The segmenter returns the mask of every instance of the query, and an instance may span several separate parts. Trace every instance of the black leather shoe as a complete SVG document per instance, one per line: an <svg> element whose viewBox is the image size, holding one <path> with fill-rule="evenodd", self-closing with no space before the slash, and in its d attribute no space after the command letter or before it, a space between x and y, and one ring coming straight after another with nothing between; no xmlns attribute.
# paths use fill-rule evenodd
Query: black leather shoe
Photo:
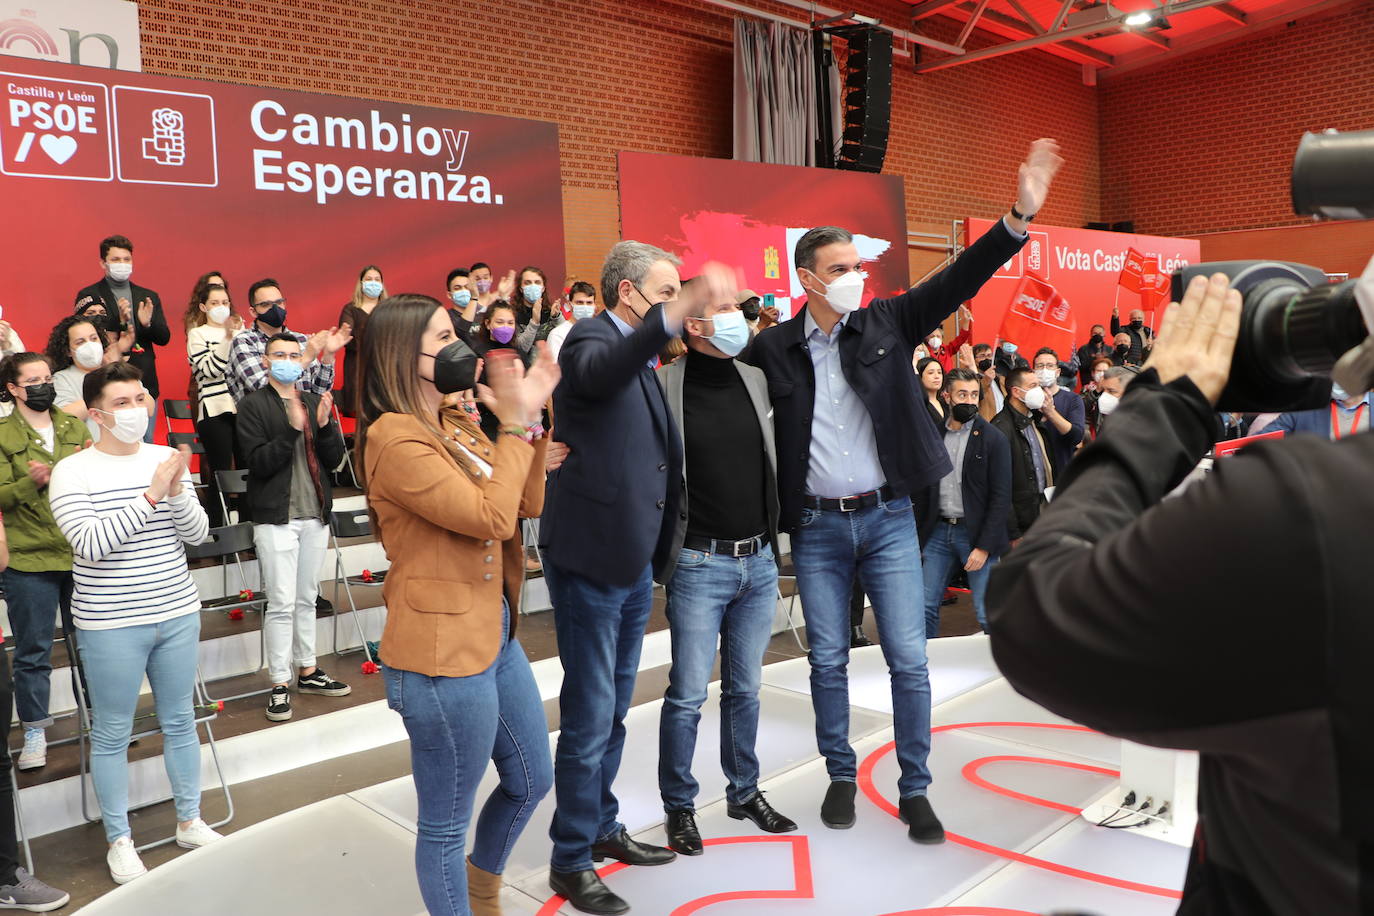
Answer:
<svg viewBox="0 0 1374 916"><path fill-rule="evenodd" d="M316 605L316 609L317 615L332 615L334 612L334 606L331 601L317 594Z"/></svg>
<svg viewBox="0 0 1374 916"><path fill-rule="evenodd" d="M848 829L854 825L856 818L854 801L857 787L854 782L842 781L833 781L828 789L821 808L821 819L826 826L835 829Z"/></svg>
<svg viewBox="0 0 1374 916"><path fill-rule="evenodd" d="M665 821L669 848L683 855L692 856L702 855L703 843L695 821L694 812L688 810L668 812Z"/></svg>
<svg viewBox="0 0 1374 916"><path fill-rule="evenodd" d="M874 645L861 626L852 627L850 648L868 647Z"/></svg>
<svg viewBox="0 0 1374 916"><path fill-rule="evenodd" d="M609 889L593 869L567 873L550 870L548 882L550 887L556 894L565 898L577 910L599 916L618 916L631 910L629 904Z"/></svg>
<svg viewBox="0 0 1374 916"><path fill-rule="evenodd" d="M652 866L665 864L674 860L676 856L672 849L641 843L631 838L623 826L620 832L597 843L592 848L592 861L599 862L611 858L630 865L641 866Z"/></svg>
<svg viewBox="0 0 1374 916"><path fill-rule="evenodd" d="M902 822L908 824L908 835L914 842L922 844L937 844L945 842L945 831L928 800L924 795L899 800L899 814Z"/></svg>
<svg viewBox="0 0 1374 916"><path fill-rule="evenodd" d="M769 833L785 833L797 830L797 823L775 811L764 798L762 792L756 792L748 801L740 805L727 805L727 813L731 818L739 820L748 819L752 821L761 829Z"/></svg>

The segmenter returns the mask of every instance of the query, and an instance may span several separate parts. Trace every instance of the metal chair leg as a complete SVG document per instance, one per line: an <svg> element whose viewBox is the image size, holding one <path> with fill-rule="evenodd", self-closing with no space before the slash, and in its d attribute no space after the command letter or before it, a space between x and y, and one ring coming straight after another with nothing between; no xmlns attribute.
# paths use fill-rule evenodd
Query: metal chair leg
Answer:
<svg viewBox="0 0 1374 916"><path fill-rule="evenodd" d="M17 833L24 852L27 871L31 874L35 873L34 862L31 847L24 825L19 787L17 781L16 768L11 761L10 775Z"/></svg>

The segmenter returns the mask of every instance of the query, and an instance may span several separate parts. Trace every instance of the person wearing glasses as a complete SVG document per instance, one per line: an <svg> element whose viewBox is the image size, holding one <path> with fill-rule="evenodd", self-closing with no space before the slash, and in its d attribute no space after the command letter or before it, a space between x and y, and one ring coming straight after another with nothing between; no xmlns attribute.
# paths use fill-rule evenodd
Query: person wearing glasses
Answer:
<svg viewBox="0 0 1374 916"><path fill-rule="evenodd" d="M351 327L347 324L317 332L309 337L286 328L286 300L276 279L264 278L251 285L248 294L253 313L253 324L234 336L230 349L227 376L229 391L236 402L241 402L246 396L268 385L270 375L264 359L267 341L275 334L286 333L297 339L301 345L303 370L295 386L318 395L327 394L333 386L335 354L351 341Z"/></svg>

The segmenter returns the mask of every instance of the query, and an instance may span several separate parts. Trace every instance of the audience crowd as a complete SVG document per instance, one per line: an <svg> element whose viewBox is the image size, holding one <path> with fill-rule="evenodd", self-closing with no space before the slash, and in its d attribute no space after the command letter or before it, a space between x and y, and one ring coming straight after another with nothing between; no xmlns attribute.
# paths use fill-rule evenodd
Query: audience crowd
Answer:
<svg viewBox="0 0 1374 916"><path fill-rule="evenodd" d="M1141 310L1090 328L1082 345L1061 351L977 334L966 300L1018 249L1060 163L1053 142L1039 142L1023 165L1012 215L928 283L861 309L863 265L848 231L824 226L802 236L794 259L806 297L790 319L715 264L684 283L674 255L634 241L614 246L597 286L569 277L558 291L535 264L497 274L484 261L450 271L437 297L389 294L379 265L362 266L333 327L298 329L288 323L288 294L275 278L254 279L238 301L221 271L194 280L180 325L189 366L188 413L170 410L157 370L173 333L157 291L132 283L134 242L118 234L99 242L102 278L77 292L72 313L50 328L23 328L44 349L28 350L15 327L0 320L0 569L14 653L0 658L0 703L13 702L24 739L14 765L25 771L46 766L53 642L59 625L92 707L91 767L116 883L144 874L128 820L128 753L141 683L151 684L183 848L220 839L201 817L196 689L201 603L183 547L234 521L250 522L265 589L266 719L290 720L293 694L349 695L316 660L315 617L335 485L360 485L391 563L381 652L389 701L407 723L421 808L419 884L431 911L495 914L504 860L538 798L555 790L552 888L589 913L629 908L592 871L604 857L646 866L701 853L691 761L716 651L721 657L722 752L730 814L773 834L797 829L758 792L759 673L772 628L782 534L788 534L809 635L817 737L832 782L820 809L828 827L853 824L856 766L848 735L845 667L851 646L870 644L860 626L867 594L897 702L898 805L914 841L940 843L944 830L926 798L930 729L925 640L938 636L950 586L966 587L981 628L989 573L1034 523L1078 450L1101 434L1155 342ZM665 586L674 657L661 722L659 771L669 846L650 846L627 836L612 792L654 581ZM514 633L527 556L521 521L543 519L536 533L565 669L557 757L549 758L540 699ZM1219 439L1276 431L1341 438L1370 428L1370 393L1334 389L1328 407L1283 415L1218 414ZM0 895L34 911L62 906L67 896L18 867L10 779L0 772ZM152 444L160 412L192 422L199 450ZM469 815L488 758L502 775L466 856ZM466 747L439 738L456 732L475 737ZM357 433L346 438L339 416L357 419ZM592 532L617 531L615 550ZM220 492L236 471L247 486Z"/></svg>

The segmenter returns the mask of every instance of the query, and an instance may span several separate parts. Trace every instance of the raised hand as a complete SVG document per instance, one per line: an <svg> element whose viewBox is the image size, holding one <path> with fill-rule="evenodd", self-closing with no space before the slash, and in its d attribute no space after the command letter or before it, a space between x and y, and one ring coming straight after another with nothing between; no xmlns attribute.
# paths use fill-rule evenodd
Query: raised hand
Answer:
<svg viewBox="0 0 1374 916"><path fill-rule="evenodd" d="M129 299L120 297L117 301L117 306L122 321L127 324L131 323L133 319L132 311L132 307Z"/></svg>
<svg viewBox="0 0 1374 916"><path fill-rule="evenodd" d="M712 261L704 264L693 283L686 287L676 300L664 306L669 322L678 324L687 316L700 313L705 306L734 300L736 293L736 278L734 270L719 262Z"/></svg>
<svg viewBox="0 0 1374 916"><path fill-rule="evenodd" d="M232 312L225 325L227 336L230 339L244 328L244 321L242 316L236 312Z"/></svg>
<svg viewBox="0 0 1374 916"><path fill-rule="evenodd" d="M525 374L524 381L526 392L526 401L534 411L527 422L532 423L538 418L539 412L548 401L561 379L561 370L545 340L536 343L537 355L534 363Z"/></svg>
<svg viewBox="0 0 1374 916"><path fill-rule="evenodd" d="M302 365L307 366L317 358L323 352L329 332L328 330L320 330L308 337L302 354Z"/></svg>
<svg viewBox="0 0 1374 916"><path fill-rule="evenodd" d="M478 398L498 419L502 426L529 426L530 406L526 399L536 390L525 386L523 363L517 357L488 361L486 372L487 384L478 384L477 389Z"/></svg>
<svg viewBox="0 0 1374 916"><path fill-rule="evenodd" d="M964 343L959 348L956 355L956 362L959 368L964 368L976 372L977 369L972 347L969 343Z"/></svg>
<svg viewBox="0 0 1374 916"><path fill-rule="evenodd" d="M515 271L513 269L508 271L504 277L500 280L497 286L497 298L510 302L511 298L515 291L516 283Z"/></svg>
<svg viewBox="0 0 1374 916"><path fill-rule="evenodd" d="M332 410L334 402L331 393L326 392L321 398L316 413L316 418L317 426L322 428L328 425L332 417Z"/></svg>
<svg viewBox="0 0 1374 916"><path fill-rule="evenodd" d="M0 349L7 349L10 345L12 329L10 324L6 321L0 320Z"/></svg>
<svg viewBox="0 0 1374 916"><path fill-rule="evenodd" d="M1188 286L1181 303L1175 302L1168 305L1146 367L1155 369L1164 385L1186 375L1213 405L1217 402L1227 382L1239 329L1242 300L1241 294L1230 287L1226 274L1216 273L1210 278L1195 276Z"/></svg>
<svg viewBox="0 0 1374 916"><path fill-rule="evenodd" d="M328 358L332 357L352 340L351 323L345 322L337 327L332 327L327 331L319 333L324 335L322 339L321 352L324 357Z"/></svg>
<svg viewBox="0 0 1374 916"><path fill-rule="evenodd" d="M1054 139L1039 139L1032 143L1026 160L1019 166L1017 206L1020 213L1033 216L1042 208L1054 177L1065 161L1059 154L1059 145Z"/></svg>
<svg viewBox="0 0 1374 916"><path fill-rule="evenodd" d="M153 301L149 298L145 298L139 305L137 313L138 324L144 326L148 326L152 320L154 309Z"/></svg>
<svg viewBox="0 0 1374 916"><path fill-rule="evenodd" d="M767 306L760 309L758 324L758 330L760 331L779 323L780 312L776 306Z"/></svg>

